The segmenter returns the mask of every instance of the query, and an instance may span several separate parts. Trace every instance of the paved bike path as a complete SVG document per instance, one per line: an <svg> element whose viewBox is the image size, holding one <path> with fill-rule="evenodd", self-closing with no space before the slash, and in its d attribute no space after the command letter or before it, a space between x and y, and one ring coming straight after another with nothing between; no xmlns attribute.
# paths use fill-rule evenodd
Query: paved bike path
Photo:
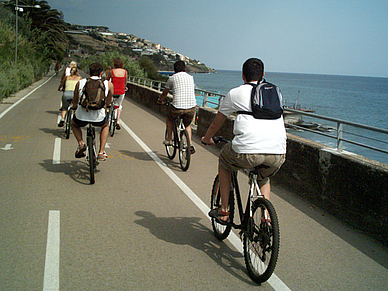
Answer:
<svg viewBox="0 0 388 291"><path fill-rule="evenodd" d="M183 289L196 290L243 290L258 289L246 274L243 259L231 242L219 243L212 234L210 222L203 212L171 178L175 176L179 180L207 206L209 201L212 182L217 170L217 150L200 146L198 137L193 138L197 149L188 172L181 172L177 156L172 162L167 158L162 143L164 135L164 118L131 101L125 100L122 119L126 126L107 141L109 160L99 165L95 185L88 185L88 168L85 160L73 158L76 144L73 134L65 141L62 130L56 126L61 93L56 90L60 78L55 77L0 118L0 149L11 143L10 150L0 150L1 166L1 245L0 260L3 264L0 284L6 290L29 290L42 289L44 284L59 285L61 290L179 290ZM335 220L279 188L274 187L272 198L280 218L281 236L281 250L275 274L290 290L372 290L384 290L387 282L387 270L378 259L386 257L386 251L361 235L347 229ZM60 145L59 163L53 164L56 140ZM153 153L168 167L165 171L152 157ZM263 290L272 290L278 286L265 283L259 287ZM55 237L59 235L59 258L56 254ZM58 273L48 270L47 265L58 268ZM50 221L53 232L47 230ZM53 247L48 248L48 236ZM240 185L246 190L245 181ZM5 110L0 105L0 114ZM48 256L52 262L45 261Z"/></svg>

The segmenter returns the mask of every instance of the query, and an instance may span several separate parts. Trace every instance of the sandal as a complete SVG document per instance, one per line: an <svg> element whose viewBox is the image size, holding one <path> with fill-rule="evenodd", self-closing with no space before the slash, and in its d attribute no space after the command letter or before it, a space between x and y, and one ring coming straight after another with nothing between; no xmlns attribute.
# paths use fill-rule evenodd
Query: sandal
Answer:
<svg viewBox="0 0 388 291"><path fill-rule="evenodd" d="M121 127L119 123L116 124L116 129L119 130L121 129Z"/></svg>
<svg viewBox="0 0 388 291"><path fill-rule="evenodd" d="M75 157L77 158L81 158L86 156L85 152L87 147L86 148L86 144L81 145L83 146L78 146L76 151L75 153Z"/></svg>
<svg viewBox="0 0 388 291"><path fill-rule="evenodd" d="M231 224L231 222L229 218L230 213L229 212L225 212L220 209L222 208L215 208L210 211L208 215L216 220L219 224L223 225L227 225ZM221 217L224 217L227 216L227 220L222 220Z"/></svg>
<svg viewBox="0 0 388 291"><path fill-rule="evenodd" d="M108 157L105 151L103 152L98 154L98 160L103 161L105 161L107 158Z"/></svg>

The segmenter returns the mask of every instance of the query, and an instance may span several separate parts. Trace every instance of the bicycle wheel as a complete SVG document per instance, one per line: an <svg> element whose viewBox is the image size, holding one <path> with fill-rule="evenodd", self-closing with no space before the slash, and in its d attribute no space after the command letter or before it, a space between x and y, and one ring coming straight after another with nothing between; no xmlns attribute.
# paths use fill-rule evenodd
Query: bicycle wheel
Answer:
<svg viewBox="0 0 388 291"><path fill-rule="evenodd" d="M89 166L90 178L90 184L94 184L95 182L95 176L96 158L94 149L93 140L91 136L87 136L88 157Z"/></svg>
<svg viewBox="0 0 388 291"><path fill-rule="evenodd" d="M221 240L221 241L228 237L232 227L231 225L223 225L218 223L216 219L212 218L211 220L214 233L217 239ZM217 175L213 183L211 198L211 210L221 207L221 199L219 183L219 176ZM234 185L232 184L233 186L231 187L229 199L229 218L231 222L233 222L234 212Z"/></svg>
<svg viewBox="0 0 388 291"><path fill-rule="evenodd" d="M278 258L280 238L279 229L278 218L274 207L270 201L264 198L259 198L253 203L252 210L252 217L249 222L247 231L244 234L244 256L247 269L249 275L254 282L261 283L267 281L274 271Z"/></svg>
<svg viewBox="0 0 388 291"><path fill-rule="evenodd" d="M172 134L172 145L170 146L166 145L166 152L169 159L173 159L175 157L177 148L177 140L175 130L174 130ZM167 140L167 131L166 129L165 136L165 140Z"/></svg>
<svg viewBox="0 0 388 291"><path fill-rule="evenodd" d="M187 171L189 167L191 158L190 147L190 142L188 134L186 130L184 130L180 132L180 138L178 142L179 153L179 157L181 168L183 171Z"/></svg>
<svg viewBox="0 0 388 291"><path fill-rule="evenodd" d="M117 122L116 111L117 110L112 109L111 112L110 116L109 131L111 137L113 137L115 132Z"/></svg>
<svg viewBox="0 0 388 291"><path fill-rule="evenodd" d="M66 114L65 119L65 138L68 139L69 139L71 128L72 117L73 111L71 108L69 108Z"/></svg>

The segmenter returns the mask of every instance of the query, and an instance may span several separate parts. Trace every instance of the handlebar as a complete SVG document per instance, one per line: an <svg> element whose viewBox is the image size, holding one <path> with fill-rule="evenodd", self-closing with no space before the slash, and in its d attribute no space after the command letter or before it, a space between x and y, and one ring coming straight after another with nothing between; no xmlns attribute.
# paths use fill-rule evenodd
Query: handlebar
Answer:
<svg viewBox="0 0 388 291"><path fill-rule="evenodd" d="M157 100L156 104L159 105L166 105L166 106L170 105L171 102L169 100L159 101Z"/></svg>
<svg viewBox="0 0 388 291"><path fill-rule="evenodd" d="M219 142L223 142L227 143L230 142L230 141L226 139L221 136L215 136L211 139L213 140L214 144L218 144ZM210 145L211 144L204 143L202 140L202 144L206 145Z"/></svg>

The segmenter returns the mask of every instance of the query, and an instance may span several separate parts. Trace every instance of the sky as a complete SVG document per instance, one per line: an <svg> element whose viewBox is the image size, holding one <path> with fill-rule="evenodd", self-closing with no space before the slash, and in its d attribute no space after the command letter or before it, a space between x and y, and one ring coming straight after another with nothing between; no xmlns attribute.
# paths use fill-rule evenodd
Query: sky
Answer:
<svg viewBox="0 0 388 291"><path fill-rule="evenodd" d="M258 57L264 62L266 71L271 72L341 75L379 77L388 77L388 0L300 0L296 1L286 0L157 0L46 0L51 7L63 12L65 21L72 24L107 26L113 32L121 32L143 38L162 45L191 58L198 60L217 70L240 70L244 61L251 57Z"/></svg>

